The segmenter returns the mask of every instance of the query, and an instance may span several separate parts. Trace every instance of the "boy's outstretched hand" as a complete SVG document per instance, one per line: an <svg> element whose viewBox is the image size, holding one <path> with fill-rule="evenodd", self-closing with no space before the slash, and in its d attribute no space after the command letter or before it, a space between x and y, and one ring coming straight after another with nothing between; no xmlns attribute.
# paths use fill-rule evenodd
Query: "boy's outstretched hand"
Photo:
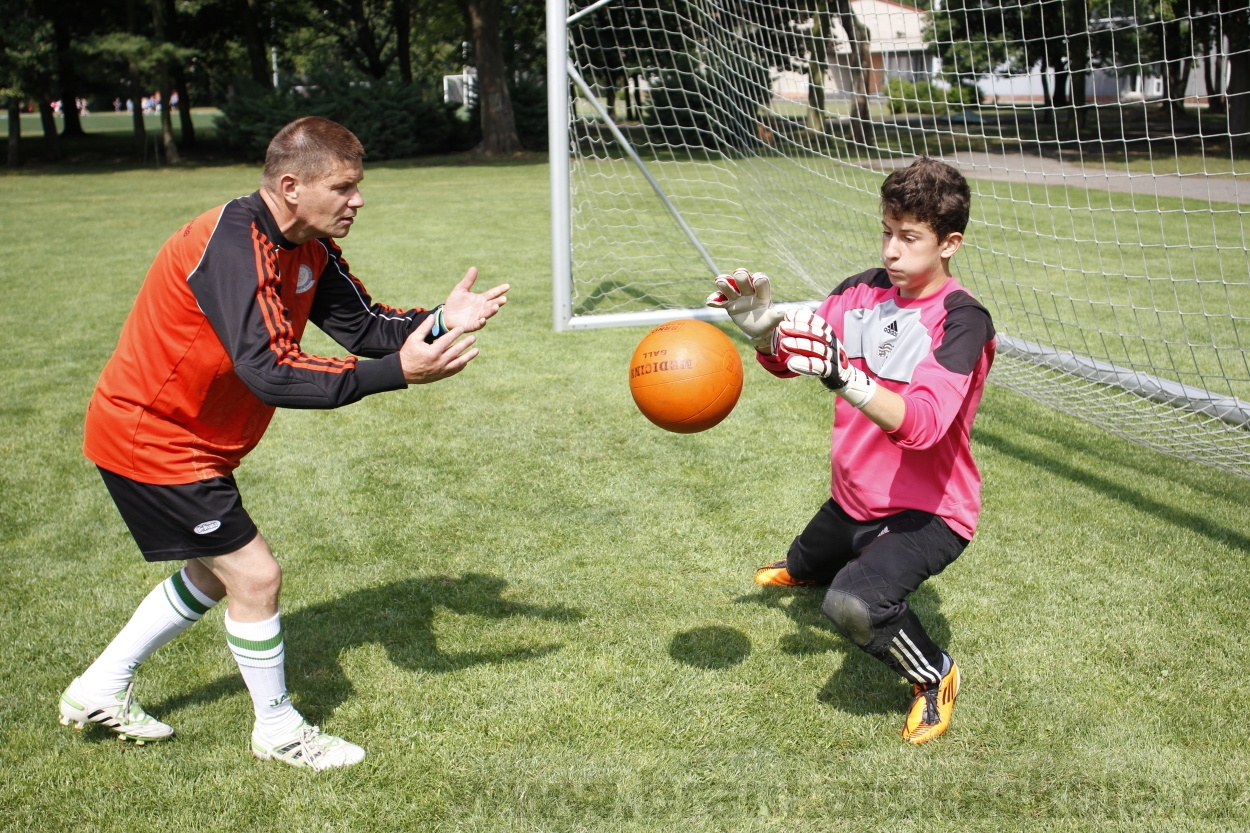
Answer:
<svg viewBox="0 0 1250 833"><path fill-rule="evenodd" d="M770 282L768 276L762 273L753 274L743 268L738 268L730 275L721 275L716 278L717 291L711 294L706 301L707 306L726 310L733 321L748 337L757 351L767 354L773 354L773 335L784 314L781 310L772 308Z"/></svg>
<svg viewBox="0 0 1250 833"><path fill-rule="evenodd" d="M779 345L782 354L786 354L786 367L794 373L821 378L825 385L859 409L875 396L878 385L873 379L850 363L849 358L830 325L820 316L806 309L798 309L786 314L778 327Z"/></svg>

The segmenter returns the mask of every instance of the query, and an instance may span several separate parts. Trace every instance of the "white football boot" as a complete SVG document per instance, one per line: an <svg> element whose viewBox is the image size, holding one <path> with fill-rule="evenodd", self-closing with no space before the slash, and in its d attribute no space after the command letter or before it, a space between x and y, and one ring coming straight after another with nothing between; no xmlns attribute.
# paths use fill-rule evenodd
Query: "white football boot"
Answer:
<svg viewBox="0 0 1250 833"><path fill-rule="evenodd" d="M82 690L80 678L75 678L60 697L60 723L82 730L89 723L98 723L118 735L123 740L131 740L137 745L142 745L146 742L167 739L175 733L172 727L151 717L133 699L133 682L126 689L103 699L87 697Z"/></svg>
<svg viewBox="0 0 1250 833"><path fill-rule="evenodd" d="M341 738L322 732L318 727L304 723L289 737L275 744L264 741L253 731L251 739L252 753L261 760L280 760L295 767L307 767L318 772L330 768L350 766L359 762L366 756L364 749Z"/></svg>

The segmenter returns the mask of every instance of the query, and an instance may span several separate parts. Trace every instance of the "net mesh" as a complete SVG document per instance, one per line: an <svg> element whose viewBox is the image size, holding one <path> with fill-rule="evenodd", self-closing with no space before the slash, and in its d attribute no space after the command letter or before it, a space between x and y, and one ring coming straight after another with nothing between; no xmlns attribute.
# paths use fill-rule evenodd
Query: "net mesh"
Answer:
<svg viewBox="0 0 1250 833"><path fill-rule="evenodd" d="M1250 251L1247 244L1250 168L1245 149L1250 63L1245 3L1185 3L959 0L923 10L884 0L799 0L785 3L726 0L615 0L570 25L570 219L574 316L701 307L713 273L743 266L770 274L780 301L821 298L845 277L879 264L879 187L886 172L927 154L961 169L974 189L972 219L952 269L993 315L1002 348L991 379L1138 443L1250 477ZM632 146L655 185L627 153Z"/></svg>

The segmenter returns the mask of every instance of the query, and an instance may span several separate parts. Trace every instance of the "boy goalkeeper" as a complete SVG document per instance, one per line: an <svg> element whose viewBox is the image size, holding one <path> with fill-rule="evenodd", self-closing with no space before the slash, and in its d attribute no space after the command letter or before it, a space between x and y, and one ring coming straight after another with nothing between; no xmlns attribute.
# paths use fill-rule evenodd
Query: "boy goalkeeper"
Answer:
<svg viewBox="0 0 1250 833"><path fill-rule="evenodd" d="M845 279L815 310L784 313L771 306L768 277L743 270L719 278L707 305L725 309L756 346L758 362L777 377L815 376L837 395L831 453L832 495L791 545L786 558L758 569L755 581L766 586L829 585L822 609L841 634L914 684L914 696L901 735L917 745L941 735L950 725L961 674L952 658L933 641L906 602L909 594L960 556L974 534L980 507L980 476L970 450L969 434L995 352L995 334L989 312L952 278L948 261L960 248L969 215L970 191L964 176L947 164L923 158L887 177L881 189L883 267Z"/></svg>

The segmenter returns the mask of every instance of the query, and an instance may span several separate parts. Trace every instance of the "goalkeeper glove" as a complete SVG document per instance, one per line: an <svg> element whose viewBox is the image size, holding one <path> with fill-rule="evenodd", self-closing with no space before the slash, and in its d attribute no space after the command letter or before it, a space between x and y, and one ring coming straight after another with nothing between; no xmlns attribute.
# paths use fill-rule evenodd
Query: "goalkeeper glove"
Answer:
<svg viewBox="0 0 1250 833"><path fill-rule="evenodd" d="M850 364L848 356L828 323L821 317L808 310L800 309L787 313L778 328L780 349L786 354L787 369L798 374L819 377L824 385L861 410L875 395L879 384L864 372Z"/></svg>
<svg viewBox="0 0 1250 833"><path fill-rule="evenodd" d="M769 277L761 273L751 274L747 269L739 268L730 275L721 275L716 278L717 291L711 294L706 301L707 306L725 309L733 321L747 336L757 351L767 354L774 353L774 333L784 314L781 310L772 308Z"/></svg>

